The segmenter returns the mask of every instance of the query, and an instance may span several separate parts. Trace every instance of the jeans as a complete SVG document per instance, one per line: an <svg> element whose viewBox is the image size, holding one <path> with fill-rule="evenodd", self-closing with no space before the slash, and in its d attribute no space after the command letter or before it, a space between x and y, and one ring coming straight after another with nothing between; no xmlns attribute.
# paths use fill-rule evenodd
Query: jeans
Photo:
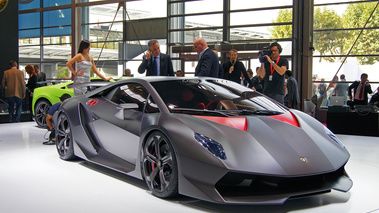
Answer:
<svg viewBox="0 0 379 213"><path fill-rule="evenodd" d="M24 100L16 96L12 96L14 97L8 97L9 110L9 118L11 123L16 122L20 122L21 113L22 109L22 101ZM16 114L14 114L14 105L16 102Z"/></svg>

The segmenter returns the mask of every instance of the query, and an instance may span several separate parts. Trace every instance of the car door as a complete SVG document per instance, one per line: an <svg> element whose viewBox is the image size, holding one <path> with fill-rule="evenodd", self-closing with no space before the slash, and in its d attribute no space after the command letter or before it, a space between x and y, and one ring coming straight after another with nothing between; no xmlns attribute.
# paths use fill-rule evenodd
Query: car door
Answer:
<svg viewBox="0 0 379 213"><path fill-rule="evenodd" d="M141 126L144 117L149 116L150 113L146 113L146 109L151 108L150 104L148 108L145 103L150 103L152 102L146 89L142 85L135 83L127 83L116 87L103 97L102 102L91 108L95 118L93 122L93 127L97 135L100 147L122 159L127 161L132 164L135 165L137 159L140 140ZM156 107L156 112L160 112L159 111ZM150 109L151 113L155 111Z"/></svg>

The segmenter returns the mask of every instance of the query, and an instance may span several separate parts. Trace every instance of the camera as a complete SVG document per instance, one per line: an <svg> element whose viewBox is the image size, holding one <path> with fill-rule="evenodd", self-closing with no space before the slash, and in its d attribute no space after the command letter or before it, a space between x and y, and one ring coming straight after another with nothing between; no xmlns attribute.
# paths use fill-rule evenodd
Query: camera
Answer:
<svg viewBox="0 0 379 213"><path fill-rule="evenodd" d="M266 55L271 56L272 52L269 48L270 47L263 47L263 49L258 52L258 56L260 63L268 63L268 61L266 57L263 56Z"/></svg>

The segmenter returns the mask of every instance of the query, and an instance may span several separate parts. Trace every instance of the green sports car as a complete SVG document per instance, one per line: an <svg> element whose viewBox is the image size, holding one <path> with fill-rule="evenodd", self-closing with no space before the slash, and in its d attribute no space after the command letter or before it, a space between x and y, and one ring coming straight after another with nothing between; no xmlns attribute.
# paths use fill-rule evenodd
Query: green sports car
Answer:
<svg viewBox="0 0 379 213"><path fill-rule="evenodd" d="M33 95L32 107L33 113L34 114L37 125L43 128L47 128L46 120L47 112L52 105L59 102L61 100L59 99L65 92L73 97L74 95L74 89L70 88L67 87L71 85L72 85L74 81L68 81L70 82L66 82L49 86L45 86L41 87L35 89ZM96 81L103 81L102 79L98 77L93 77L95 78L91 78L91 82Z"/></svg>

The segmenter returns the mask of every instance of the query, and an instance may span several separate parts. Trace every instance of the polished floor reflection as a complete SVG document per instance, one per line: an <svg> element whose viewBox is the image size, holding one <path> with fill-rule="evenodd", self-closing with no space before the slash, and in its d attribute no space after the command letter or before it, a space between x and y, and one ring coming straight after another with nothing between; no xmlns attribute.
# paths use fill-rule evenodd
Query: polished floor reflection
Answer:
<svg viewBox="0 0 379 213"><path fill-rule="evenodd" d="M151 195L144 182L96 165L82 161L67 162L59 159L54 146L42 145L48 135L45 135L46 130L37 127L33 121L13 124L0 124L0 213L36 212L43 213L53 213L82 212L97 213L110 212L114 213L129 212L152 212L157 213L178 212L182 213L187 212L278 212L360 212L379 212L379 204L378 200L379 194L379 138L358 136L338 135L349 151L351 156L346 168L354 183L353 188L347 193L335 191L325 194L291 200L280 206L224 205L220 205L197 200L183 196L173 200L162 200Z"/></svg>

